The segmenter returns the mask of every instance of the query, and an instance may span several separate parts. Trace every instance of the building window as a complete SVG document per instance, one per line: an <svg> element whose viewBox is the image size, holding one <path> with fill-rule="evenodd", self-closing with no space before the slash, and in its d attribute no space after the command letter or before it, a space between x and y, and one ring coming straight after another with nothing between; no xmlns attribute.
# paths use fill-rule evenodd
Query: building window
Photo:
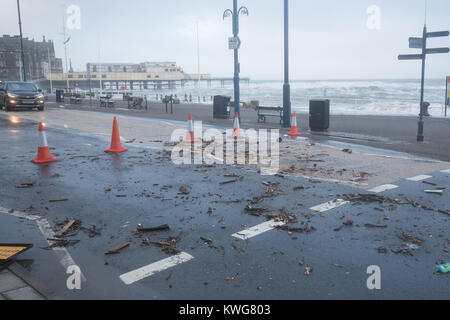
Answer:
<svg viewBox="0 0 450 320"><path fill-rule="evenodd" d="M96 75L92 75L91 78L96 78L97 76Z"/></svg>
<svg viewBox="0 0 450 320"><path fill-rule="evenodd" d="M93 72L97 72L97 68L94 64L93 68Z"/></svg>
<svg viewBox="0 0 450 320"><path fill-rule="evenodd" d="M68 77L69 79L73 78L73 75L69 74Z"/></svg>
<svg viewBox="0 0 450 320"><path fill-rule="evenodd" d="M110 66L108 66L108 72L112 72L112 67Z"/></svg>
<svg viewBox="0 0 450 320"><path fill-rule="evenodd" d="M102 75L102 78L107 78L107 76L106 75Z"/></svg>
<svg viewBox="0 0 450 320"><path fill-rule="evenodd" d="M126 66L123 67L123 72L127 72Z"/></svg>
<svg viewBox="0 0 450 320"><path fill-rule="evenodd" d="M147 78L151 78L151 75L147 75Z"/></svg>
<svg viewBox="0 0 450 320"><path fill-rule="evenodd" d="M83 79L85 77L83 75L79 75L78 77L79 79Z"/></svg>

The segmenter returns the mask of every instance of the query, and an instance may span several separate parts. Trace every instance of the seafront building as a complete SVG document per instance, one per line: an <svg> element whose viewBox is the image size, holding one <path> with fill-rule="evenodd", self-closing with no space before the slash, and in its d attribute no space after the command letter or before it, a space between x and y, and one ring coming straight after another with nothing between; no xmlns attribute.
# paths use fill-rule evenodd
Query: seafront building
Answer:
<svg viewBox="0 0 450 320"><path fill-rule="evenodd" d="M55 57L54 43L50 40L47 41L44 35L42 42L36 41L33 39L24 38L23 41L25 61L25 71L27 76L27 80L36 81L40 81L46 78L47 73L60 74L63 72L62 59ZM3 35L0 39L0 80L4 80L15 81L22 80L23 74L23 69L21 57L20 36Z"/></svg>

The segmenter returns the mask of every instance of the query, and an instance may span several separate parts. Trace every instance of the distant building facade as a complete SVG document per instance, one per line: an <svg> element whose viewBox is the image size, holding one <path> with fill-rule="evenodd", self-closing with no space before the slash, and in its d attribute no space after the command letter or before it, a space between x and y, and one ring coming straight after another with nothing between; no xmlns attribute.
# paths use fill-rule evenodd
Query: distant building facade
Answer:
<svg viewBox="0 0 450 320"><path fill-rule="evenodd" d="M154 73L154 74L173 73L171 74L178 73L183 74L183 71L181 67L177 66L176 62L144 62L139 64L125 63L88 63L86 68L87 72L92 74L95 73L145 73L149 74Z"/></svg>
<svg viewBox="0 0 450 320"><path fill-rule="evenodd" d="M91 88L100 88L108 90L142 90L147 89L167 87L171 88L175 86L178 81L182 86L186 80L198 79L198 75L194 78L184 73L183 69L174 62L153 62L131 63L87 63L85 72L73 72L54 74L46 74L46 80L51 80L55 87L74 88L86 89ZM202 80L211 79L211 75L204 73L201 77Z"/></svg>
<svg viewBox="0 0 450 320"><path fill-rule="evenodd" d="M58 73L63 74L62 59L55 58L55 51L53 42L51 40L47 41L43 36L43 41L39 42L32 39L24 38L23 41L25 61L25 69L28 81L38 81L46 78L47 74L51 73L56 74ZM0 79L14 81L21 80L23 76L21 55L20 36L15 36L3 35L0 39Z"/></svg>

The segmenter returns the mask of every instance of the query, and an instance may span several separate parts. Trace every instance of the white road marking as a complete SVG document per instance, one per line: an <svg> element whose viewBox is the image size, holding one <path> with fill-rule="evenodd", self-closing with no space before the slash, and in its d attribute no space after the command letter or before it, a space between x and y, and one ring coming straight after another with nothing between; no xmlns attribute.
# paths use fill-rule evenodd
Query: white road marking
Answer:
<svg viewBox="0 0 450 320"><path fill-rule="evenodd" d="M389 190L395 189L399 187L400 186L389 184L384 184L386 185L382 185L369 190L368 190L369 192L380 193Z"/></svg>
<svg viewBox="0 0 450 320"><path fill-rule="evenodd" d="M342 199L336 199L320 205L311 208L309 209L318 212L325 212L327 211L338 207L349 203L349 202Z"/></svg>
<svg viewBox="0 0 450 320"><path fill-rule="evenodd" d="M120 279L127 285L129 285L167 269L188 261L194 259L194 257L187 253L183 252L178 255L173 256L148 265L130 272L120 275Z"/></svg>
<svg viewBox="0 0 450 320"><path fill-rule="evenodd" d="M29 215L23 212L17 211L13 211L6 208L0 207L0 213L2 213L36 222L37 225L42 234L50 245L54 243L46 239L48 239L55 238L54 233L50 225L46 219L39 216L33 215ZM60 263L65 269L65 272L69 266L77 265L69 253L66 248L53 248L53 250L58 259ZM81 272L81 278L85 283L86 279L85 276Z"/></svg>
<svg viewBox="0 0 450 320"><path fill-rule="evenodd" d="M69 253L66 248L56 247L52 249L56 255L59 260L60 264L67 270L68 267L75 265L77 265ZM46 239L54 239L55 235L50 225L46 219L41 219L36 221L37 224L41 232ZM83 281L87 280L81 272L81 277ZM47 241L51 246L54 242L47 240Z"/></svg>
<svg viewBox="0 0 450 320"><path fill-rule="evenodd" d="M25 219L32 221L35 221L41 218L41 217L33 215L29 215L23 212L17 211L14 210L14 211L11 210L6 208L0 207L0 213L2 213L17 217Z"/></svg>
<svg viewBox="0 0 450 320"><path fill-rule="evenodd" d="M224 160L218 157L214 156L210 154L206 154L206 157L210 158L217 161L218 164L223 164L224 162Z"/></svg>
<svg viewBox="0 0 450 320"><path fill-rule="evenodd" d="M321 178L303 175L298 176L309 180L323 181L346 185L366 186L367 186L367 183L362 183L358 182L341 180L325 178ZM289 174L288 175L289 177Z"/></svg>
<svg viewBox="0 0 450 320"><path fill-rule="evenodd" d="M406 180L418 182L421 181L431 178L432 178L432 176L426 175L418 175L418 176L407 178Z"/></svg>
<svg viewBox="0 0 450 320"><path fill-rule="evenodd" d="M448 170L443 170L440 172L445 173L450 173L450 169L446 169Z"/></svg>
<svg viewBox="0 0 450 320"><path fill-rule="evenodd" d="M282 226L286 224L283 222L277 222L273 220L271 220L248 229L239 232L232 235L234 237L242 240L246 240L273 229L278 226Z"/></svg>

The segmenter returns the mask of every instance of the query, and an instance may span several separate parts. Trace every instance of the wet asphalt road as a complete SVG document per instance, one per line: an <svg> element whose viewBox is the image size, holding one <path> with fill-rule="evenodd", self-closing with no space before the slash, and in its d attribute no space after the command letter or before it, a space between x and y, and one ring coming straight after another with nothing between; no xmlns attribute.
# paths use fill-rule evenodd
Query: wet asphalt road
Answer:
<svg viewBox="0 0 450 320"><path fill-rule="evenodd" d="M101 235L91 238L82 230L68 239L81 240L78 244L66 248L87 279L80 290L68 290L66 286L67 275L53 251L44 249L48 244L34 222L0 212L0 242L31 242L35 247L19 257L25 259L35 259L30 271L61 297L69 299L396 299L450 299L448 275L435 274L435 264L450 261L449 215L401 204L378 212L379 204L349 204L318 214L308 209L346 194L361 192L351 187L290 177L261 177L254 168L222 166L210 167L194 166L174 166L165 152L128 144L130 151L119 156L102 153L109 143L105 137L83 135L67 129L47 129L47 135L53 154L61 161L49 165L37 166L30 162L37 150L37 123L12 124L0 117L0 207L26 212L46 219L58 231L57 223L69 219L79 219L85 227L95 226L101 229ZM172 256L163 252L155 245L144 246L132 232L139 223L145 226L171 225L170 231L152 233L147 236L153 241L179 236L178 250L192 255L194 259L146 278L131 285L126 285L119 279L119 275ZM248 200L265 194L267 187L261 182L278 182L276 195L255 205L276 213L282 208L298 217L298 222L288 226L295 227L314 226L315 232L301 233L271 230L248 240L235 239L231 235L242 230L265 222L266 218L249 215L243 211ZM423 191L432 187L403 179L395 183L399 188L384 192L385 196L402 199L406 197L432 208L449 210L450 173L434 172L430 180L445 188L445 196L427 195ZM381 290L367 290L367 268L370 264L381 267ZM132 243L119 254L105 257L104 252L126 241ZM424 240L417 247L398 237L403 232ZM229 179L226 174L244 176L243 181L224 185L218 183ZM33 187L21 189L15 187L26 182L35 182ZM189 195L178 194L181 186L187 187ZM349 219L354 224L334 231ZM383 228L368 227L364 224L387 225ZM200 237L212 239L212 245L208 245ZM305 267L313 268L310 275L305 275ZM293 191L293 187L302 185L305 189ZM407 248L406 254L392 252ZM49 202L66 197L65 202ZM386 253L379 253L379 247L386 248Z"/></svg>
<svg viewBox="0 0 450 320"><path fill-rule="evenodd" d="M332 140L403 152L444 161L450 161L450 148L448 147L450 139L450 118L437 118L429 117L425 118L425 140L422 144L417 142L418 117L404 116L350 115L330 115L330 129L326 132L313 132L309 130L309 114L297 114L297 119L299 130L304 136L323 141ZM184 121L187 119L189 111L193 116L194 120L203 121L203 123L231 127L234 119L213 119L213 106L203 104L182 104L173 106L173 114L165 112L165 104L152 102L148 106L148 110L128 110L126 102L116 101L116 107L112 109L100 108L93 102L90 107L87 98L81 106L67 103L47 104L51 108L63 105L69 109L77 109L88 110L135 116ZM243 108L241 112L241 128L278 128L282 131L287 129L281 128L278 117L267 117L267 123L257 123L257 114L255 110ZM54 101L52 96L49 101Z"/></svg>

